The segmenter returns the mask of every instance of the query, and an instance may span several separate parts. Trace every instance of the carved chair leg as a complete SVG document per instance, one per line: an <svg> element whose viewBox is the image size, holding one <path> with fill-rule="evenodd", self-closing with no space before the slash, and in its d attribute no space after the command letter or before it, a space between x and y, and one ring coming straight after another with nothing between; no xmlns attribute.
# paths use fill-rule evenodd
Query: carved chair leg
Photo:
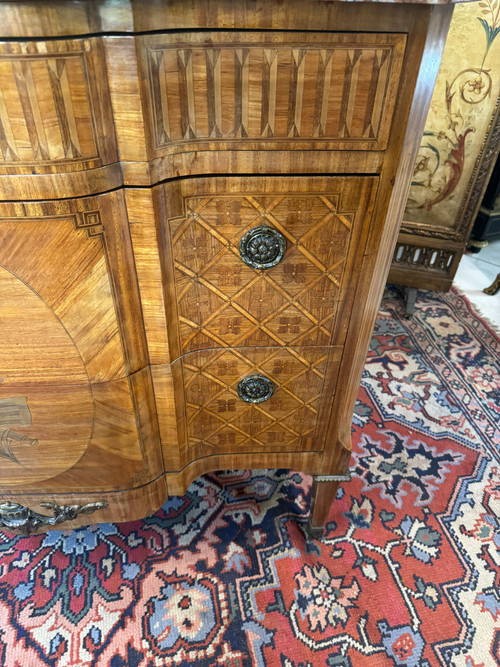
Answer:
<svg viewBox="0 0 500 667"><path fill-rule="evenodd" d="M483 292L490 295L495 295L500 289L500 272L496 277L492 284L490 286L483 289Z"/></svg>
<svg viewBox="0 0 500 667"><path fill-rule="evenodd" d="M312 539L322 539L325 525L331 507L335 499L339 485L341 482L350 480L350 474L345 475L319 476L313 476L313 483L311 495L311 504L310 515L307 527L307 536Z"/></svg>

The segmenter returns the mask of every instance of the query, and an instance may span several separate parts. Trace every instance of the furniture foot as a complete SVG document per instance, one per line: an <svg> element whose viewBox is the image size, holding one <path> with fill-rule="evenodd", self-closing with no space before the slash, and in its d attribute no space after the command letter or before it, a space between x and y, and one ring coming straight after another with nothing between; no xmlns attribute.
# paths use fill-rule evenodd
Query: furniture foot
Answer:
<svg viewBox="0 0 500 667"><path fill-rule="evenodd" d="M418 290L416 288L406 287L405 290L405 309L406 307L405 316L409 318L414 315L415 311L415 306L417 295Z"/></svg>
<svg viewBox="0 0 500 667"><path fill-rule="evenodd" d="M350 481L351 477L350 473L343 475L321 475L313 476L313 483L311 495L311 505L309 521L305 530L307 537L311 539L322 539L325 525L331 507L335 499L339 484L345 481Z"/></svg>
<svg viewBox="0 0 500 667"><path fill-rule="evenodd" d="M500 289L500 272L496 277L493 282L490 286L483 289L483 292L489 295L495 295Z"/></svg>
<svg viewBox="0 0 500 667"><path fill-rule="evenodd" d="M473 239L469 239L469 240L467 244L467 251L471 253L475 254L479 253L481 249L487 247L489 243L488 241L480 241Z"/></svg>

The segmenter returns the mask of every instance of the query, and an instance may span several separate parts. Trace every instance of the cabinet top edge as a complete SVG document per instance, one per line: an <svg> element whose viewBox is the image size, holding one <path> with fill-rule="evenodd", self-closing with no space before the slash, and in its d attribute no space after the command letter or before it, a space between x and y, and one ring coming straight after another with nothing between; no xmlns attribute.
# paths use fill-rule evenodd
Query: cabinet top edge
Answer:
<svg viewBox="0 0 500 667"><path fill-rule="evenodd" d="M406 30L409 18L404 16L405 12L431 10L433 6L444 6L475 0L305 0L241 0L236 3L232 0L5 0L0 5L0 19L3 40L53 38L73 36L121 34L130 35L150 32L217 29L225 30L274 30L307 31L312 30L337 31L339 23L347 25L349 30L366 31L366 19L368 14L373 32Z"/></svg>
<svg viewBox="0 0 500 667"><path fill-rule="evenodd" d="M346 3L353 3L353 2L365 4L394 4L398 5L402 4L421 5L448 5L461 4L471 2L475 2L478 0L306 0L306 2L317 2L331 4L335 2Z"/></svg>

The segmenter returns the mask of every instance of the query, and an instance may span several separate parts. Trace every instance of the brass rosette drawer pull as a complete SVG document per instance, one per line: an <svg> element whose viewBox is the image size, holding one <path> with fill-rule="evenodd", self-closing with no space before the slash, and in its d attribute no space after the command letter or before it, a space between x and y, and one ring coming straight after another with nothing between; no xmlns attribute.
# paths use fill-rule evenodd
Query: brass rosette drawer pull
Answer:
<svg viewBox="0 0 500 667"><path fill-rule="evenodd" d="M286 252L287 245L285 237L277 230L265 225L263 225L252 229L245 234L241 240L240 245L240 257L248 266L258 269L268 269L278 264L283 258Z"/></svg>
<svg viewBox="0 0 500 667"><path fill-rule="evenodd" d="M264 402L272 397L274 393L274 383L264 375L257 374L246 377L239 382L237 388L239 397L246 402L255 404Z"/></svg>

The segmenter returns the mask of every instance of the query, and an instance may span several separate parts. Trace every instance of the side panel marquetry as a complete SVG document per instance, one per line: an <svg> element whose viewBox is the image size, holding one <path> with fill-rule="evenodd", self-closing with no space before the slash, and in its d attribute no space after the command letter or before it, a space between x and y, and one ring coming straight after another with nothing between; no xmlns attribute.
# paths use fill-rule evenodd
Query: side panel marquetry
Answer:
<svg viewBox="0 0 500 667"><path fill-rule="evenodd" d="M385 148L396 97L406 38L400 34L237 32L211 32L145 36L137 38L144 86L144 95L148 103L148 128L152 150L157 158L172 152L202 149L206 144L212 148L274 149L278 148L378 150Z"/></svg>
<svg viewBox="0 0 500 667"><path fill-rule="evenodd" d="M341 344L344 332L338 317L348 298L363 241L363 225L369 217L377 182L376 178L256 178L198 179L164 186L167 219L163 225L165 254L165 282L170 317L177 312L177 324L171 319L169 329L172 357L199 349L215 347L313 345ZM256 269L244 262L240 254L240 242L249 231L263 226L274 228L287 243L284 258L269 269ZM171 217L177 206L184 212L180 217Z"/></svg>
<svg viewBox="0 0 500 667"><path fill-rule="evenodd" d="M117 159L102 40L97 38L27 42L0 42L0 174L45 174L86 170L109 164Z"/></svg>
<svg viewBox="0 0 500 667"><path fill-rule="evenodd" d="M26 204L22 206L0 204L0 306L2 314L2 338L0 367L5 382L43 383L48 376L54 382L56 373L61 383L75 383L80 377L91 382L109 381L127 373L113 286L113 279L109 272L104 233L105 222L99 199ZM75 364L81 369L76 375Z"/></svg>
<svg viewBox="0 0 500 667"><path fill-rule="evenodd" d="M152 383L148 360L123 193L115 192L97 197L69 200L0 205L0 485L13 491L36 489L74 491L82 488L115 489L148 482L163 469L157 432Z"/></svg>

